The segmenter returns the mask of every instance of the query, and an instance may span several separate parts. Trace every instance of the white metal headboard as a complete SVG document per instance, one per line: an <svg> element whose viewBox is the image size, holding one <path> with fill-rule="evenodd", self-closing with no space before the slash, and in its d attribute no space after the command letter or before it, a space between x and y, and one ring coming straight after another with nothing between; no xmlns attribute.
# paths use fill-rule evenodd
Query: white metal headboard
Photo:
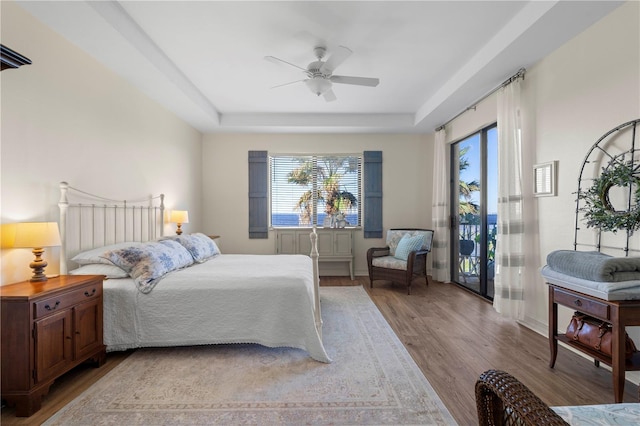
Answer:
<svg viewBox="0 0 640 426"><path fill-rule="evenodd" d="M69 260L79 252L115 243L134 241L144 242L154 240L163 236L164 220L164 194L144 198L136 200L115 200L95 195L72 187L66 182L60 182L60 188L61 196L58 204L60 212L60 232L61 236L60 269L61 274L67 274Z"/></svg>

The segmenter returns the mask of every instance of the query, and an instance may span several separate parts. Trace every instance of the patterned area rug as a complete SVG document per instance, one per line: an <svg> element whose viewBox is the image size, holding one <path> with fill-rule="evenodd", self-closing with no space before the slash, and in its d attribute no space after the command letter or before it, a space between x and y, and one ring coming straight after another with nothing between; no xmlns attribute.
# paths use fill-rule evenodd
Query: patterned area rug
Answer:
<svg viewBox="0 0 640 426"><path fill-rule="evenodd" d="M314 361L303 350L284 348L269 348L252 344L139 349L44 424L49 425L97 425L106 424L129 425L180 424L265 425L363 425L454 425L455 421L381 314L362 287L320 287L325 347L333 362L329 364Z"/></svg>

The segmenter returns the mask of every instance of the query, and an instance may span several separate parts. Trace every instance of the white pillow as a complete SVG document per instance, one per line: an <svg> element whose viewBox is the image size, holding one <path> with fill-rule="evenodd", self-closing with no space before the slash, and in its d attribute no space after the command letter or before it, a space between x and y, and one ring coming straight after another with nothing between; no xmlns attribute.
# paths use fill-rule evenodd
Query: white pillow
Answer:
<svg viewBox="0 0 640 426"><path fill-rule="evenodd" d="M84 265L76 269L69 271L69 274L74 275L103 275L110 279L125 278L129 276L129 274L119 267L112 264L111 265L103 264L87 264L89 265Z"/></svg>
<svg viewBox="0 0 640 426"><path fill-rule="evenodd" d="M101 256L106 252L134 246L143 245L139 242L123 242L110 245L104 246L81 252L75 255L71 260L79 265L97 264L114 265L111 261Z"/></svg>

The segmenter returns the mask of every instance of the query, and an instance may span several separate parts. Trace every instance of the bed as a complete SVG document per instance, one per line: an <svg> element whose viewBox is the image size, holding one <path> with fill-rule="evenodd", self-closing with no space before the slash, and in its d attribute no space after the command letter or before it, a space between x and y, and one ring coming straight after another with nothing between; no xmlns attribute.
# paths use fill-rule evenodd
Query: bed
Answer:
<svg viewBox="0 0 640 426"><path fill-rule="evenodd" d="M164 195L131 201L118 201L97 196L74 188L63 181L60 185L61 274L105 274L103 286L104 310L104 341L108 352L147 347L180 346L214 344L253 343L271 347L289 347L304 350L315 360L327 363L331 361L323 346L319 294L317 236L314 229L310 229L312 251L310 255L256 255L222 254L213 240L202 233L164 236Z"/></svg>

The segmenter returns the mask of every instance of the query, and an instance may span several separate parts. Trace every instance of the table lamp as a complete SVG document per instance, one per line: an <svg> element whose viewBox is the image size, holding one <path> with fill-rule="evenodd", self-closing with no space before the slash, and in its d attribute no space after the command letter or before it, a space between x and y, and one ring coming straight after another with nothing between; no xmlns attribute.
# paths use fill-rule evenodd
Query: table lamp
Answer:
<svg viewBox="0 0 640 426"><path fill-rule="evenodd" d="M173 223L177 223L177 227L176 232L177 235L181 235L182 233L181 225L185 223L189 223L188 211L172 210L170 216L169 222Z"/></svg>
<svg viewBox="0 0 640 426"><path fill-rule="evenodd" d="M15 233L14 248L31 248L35 258L29 265L33 270L33 275L30 282L40 282L47 281L47 277L44 273L44 269L49 264L41 257L44 252L44 247L48 247L61 246L61 240L57 222L28 222L24 223L17 223L15 227Z"/></svg>

